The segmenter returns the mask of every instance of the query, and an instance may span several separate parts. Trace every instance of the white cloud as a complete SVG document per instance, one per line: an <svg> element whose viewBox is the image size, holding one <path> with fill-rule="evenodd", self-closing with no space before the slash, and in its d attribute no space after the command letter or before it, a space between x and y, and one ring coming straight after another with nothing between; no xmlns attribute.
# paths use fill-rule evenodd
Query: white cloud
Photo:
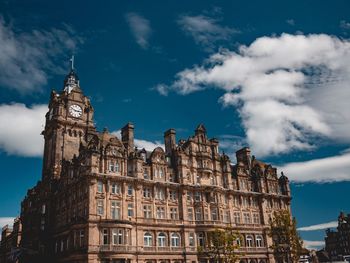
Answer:
<svg viewBox="0 0 350 263"><path fill-rule="evenodd" d="M295 23L294 19L288 19L287 18L286 23L292 26L296 25L295 24Z"/></svg>
<svg viewBox="0 0 350 263"><path fill-rule="evenodd" d="M211 56L201 65L197 65L177 73L175 81L170 85L159 84L162 89L158 91L162 94L168 94L171 90L183 95L211 88L223 89L224 94L219 100L223 105L236 107L240 114L246 132L247 142L255 153L260 156L272 155L297 150L307 150L315 147L313 143L315 137L325 137L343 142L350 142L350 114L348 114L348 102L350 98L350 42L326 34L298 35L283 34L277 37L262 37L257 39L249 46L240 46L237 52L224 50Z"/></svg>
<svg viewBox="0 0 350 263"><path fill-rule="evenodd" d="M141 48L146 49L149 47L149 38L152 32L152 31L149 20L146 19L138 14L134 13L129 13L126 15L126 19L129 25L131 31L136 40L137 43Z"/></svg>
<svg viewBox="0 0 350 263"><path fill-rule="evenodd" d="M246 143L245 138L238 136L227 134L223 134L225 135L220 135L218 138L219 142L219 146L220 150L224 151L226 155L228 155L229 156L231 161L234 162L235 162L236 158L236 151L246 146L247 146Z"/></svg>
<svg viewBox="0 0 350 263"><path fill-rule="evenodd" d="M7 24L4 19L0 16L0 85L7 88L14 89L23 93L28 92L37 91L46 85L50 74L60 74L67 71L58 65L62 64L62 58L66 58L76 50L78 45L83 42L82 38L78 36L70 26L64 25L63 29L55 28L48 30L34 30L30 32L24 32Z"/></svg>
<svg viewBox="0 0 350 263"><path fill-rule="evenodd" d="M303 240L303 242L304 246L308 249L317 249L321 248L325 246L325 242L323 241L315 241Z"/></svg>
<svg viewBox="0 0 350 263"><path fill-rule="evenodd" d="M0 217L0 229L6 225L9 225L9 227L12 227L14 219L16 218L13 217Z"/></svg>
<svg viewBox="0 0 350 263"><path fill-rule="evenodd" d="M341 155L318 159L302 162L298 162L286 164L277 168L281 171L284 171L291 181L298 182L315 182L320 183L329 182L350 181L350 152L346 152Z"/></svg>
<svg viewBox="0 0 350 263"><path fill-rule="evenodd" d="M346 20L341 20L340 23L340 27L346 30L349 30L350 28L350 22L344 21Z"/></svg>
<svg viewBox="0 0 350 263"><path fill-rule="evenodd" d="M193 37L195 43L200 45L208 51L212 51L215 46L216 42L221 41L226 41L231 39L232 35L239 32L238 30L228 27L224 27L218 24L219 20L206 16L201 15L193 16L184 15L179 17L178 22L184 32Z"/></svg>
<svg viewBox="0 0 350 263"><path fill-rule="evenodd" d="M13 104L0 104L0 121L1 125L0 132L0 149L10 155L15 155L35 157L41 157L43 149L43 139L41 133L44 128L45 119L45 115L47 111L47 105L34 105L28 108L25 104L15 103Z"/></svg>
<svg viewBox="0 0 350 263"><path fill-rule="evenodd" d="M135 146L139 149L145 148L148 151L153 151L155 148L160 147L164 149L166 147L161 142L157 141L154 142L145 140L137 139L134 140Z"/></svg>
<svg viewBox="0 0 350 263"><path fill-rule="evenodd" d="M333 221L331 222L325 223L314 225L303 227L298 228L297 230L300 231L309 231L322 230L330 228L334 228L338 226L338 222L337 221Z"/></svg>
<svg viewBox="0 0 350 263"><path fill-rule="evenodd" d="M160 147L164 149L165 149L165 145L158 141L153 141L155 142L139 139L135 138L134 141L135 146L139 149L143 149L144 148L148 151L153 151L155 148ZM119 138L121 138L121 131L119 130L111 132L111 133Z"/></svg>

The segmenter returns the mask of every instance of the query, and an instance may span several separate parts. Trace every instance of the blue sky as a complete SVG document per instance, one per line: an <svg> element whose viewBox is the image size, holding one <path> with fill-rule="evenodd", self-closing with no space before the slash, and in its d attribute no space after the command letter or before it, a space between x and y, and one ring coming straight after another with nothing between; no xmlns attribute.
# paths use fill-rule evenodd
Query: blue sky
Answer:
<svg viewBox="0 0 350 263"><path fill-rule="evenodd" d="M177 138L188 138L198 123L204 123L210 136L219 138L222 143L221 149L231 155L241 146L250 145L254 154L260 159L280 167L291 180L293 197L292 206L299 227L315 226L300 232L309 245L320 245L324 235L325 222L332 226L341 210L349 212L350 168L349 143L350 114L347 106L350 96L350 41L350 3L346 1L226 1L127 1L103 1L103 4L92 1L0 1L0 154L2 190L0 194L0 224L19 214L21 201L25 194L41 177L41 151L42 139L39 134L42 128L43 118L51 89L61 90L64 76L69 71L69 57L75 53L75 64L84 93L91 97L95 112L95 119L99 130L106 126L111 131L117 131L128 121L135 123L135 134L140 146L151 147L162 143L163 132L169 128L177 129Z"/></svg>

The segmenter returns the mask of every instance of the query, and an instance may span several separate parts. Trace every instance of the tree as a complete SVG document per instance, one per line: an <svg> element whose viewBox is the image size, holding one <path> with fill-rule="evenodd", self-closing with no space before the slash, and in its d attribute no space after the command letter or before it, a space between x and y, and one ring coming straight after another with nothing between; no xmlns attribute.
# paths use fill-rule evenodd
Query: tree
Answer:
<svg viewBox="0 0 350 263"><path fill-rule="evenodd" d="M296 219L291 217L290 211L286 210L279 211L275 211L273 215L273 219L270 220L270 231L269 235L272 237L273 243L271 247L274 251L275 257L277 262L287 262L289 263L294 262L294 263L298 262L303 248L303 242L298 233L296 229Z"/></svg>
<svg viewBox="0 0 350 263"><path fill-rule="evenodd" d="M241 256L237 252L240 246L240 242L237 242L238 239L241 239L241 235L238 233L231 230L224 230L216 229L207 233L207 246L204 248L199 246L199 252L202 252L208 256L211 262L228 263L233 263L237 261Z"/></svg>

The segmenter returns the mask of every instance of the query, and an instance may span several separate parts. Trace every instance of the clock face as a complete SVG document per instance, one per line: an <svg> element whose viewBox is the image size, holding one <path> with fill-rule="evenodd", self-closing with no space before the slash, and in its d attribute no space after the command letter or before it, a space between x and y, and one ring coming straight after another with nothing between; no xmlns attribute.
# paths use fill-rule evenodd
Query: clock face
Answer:
<svg viewBox="0 0 350 263"><path fill-rule="evenodd" d="M82 109L79 105L73 104L75 105L71 105L69 108L69 111L70 115L77 118L82 116Z"/></svg>

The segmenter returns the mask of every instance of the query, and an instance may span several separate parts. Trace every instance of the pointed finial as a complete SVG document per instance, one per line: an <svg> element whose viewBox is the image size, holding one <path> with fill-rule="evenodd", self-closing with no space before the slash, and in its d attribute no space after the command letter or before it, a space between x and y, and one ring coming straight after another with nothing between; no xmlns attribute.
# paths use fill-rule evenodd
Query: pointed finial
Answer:
<svg viewBox="0 0 350 263"><path fill-rule="evenodd" d="M72 55L71 59L70 57L71 66L71 70L74 70L74 55Z"/></svg>

